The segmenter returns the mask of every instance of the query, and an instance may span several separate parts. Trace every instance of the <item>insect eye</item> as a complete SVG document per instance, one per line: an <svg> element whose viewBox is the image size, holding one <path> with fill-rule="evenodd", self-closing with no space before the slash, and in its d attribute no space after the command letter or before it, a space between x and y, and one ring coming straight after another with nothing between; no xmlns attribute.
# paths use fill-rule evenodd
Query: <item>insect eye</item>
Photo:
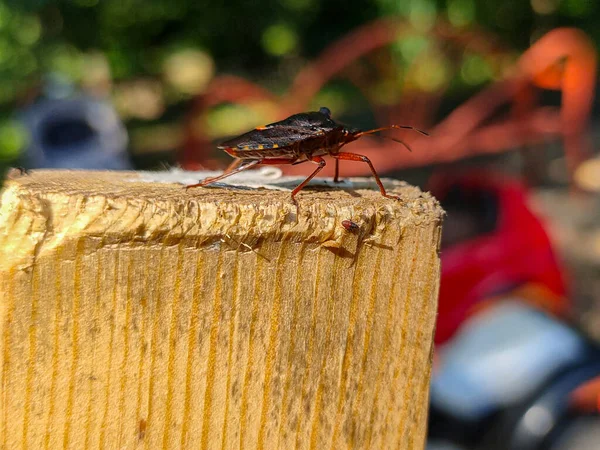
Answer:
<svg viewBox="0 0 600 450"><path fill-rule="evenodd" d="M321 107L319 111L322 114L330 118L331 114L331 111L326 107Z"/></svg>

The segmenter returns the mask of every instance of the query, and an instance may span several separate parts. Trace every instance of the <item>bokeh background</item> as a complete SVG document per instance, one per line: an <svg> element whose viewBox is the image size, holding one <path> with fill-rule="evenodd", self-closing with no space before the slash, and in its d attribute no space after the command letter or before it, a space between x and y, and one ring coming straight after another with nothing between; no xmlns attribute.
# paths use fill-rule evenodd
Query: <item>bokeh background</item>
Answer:
<svg viewBox="0 0 600 450"><path fill-rule="evenodd" d="M403 33L374 51L366 58L360 57L321 85L312 97L297 106L313 109L325 104L334 112L334 116L358 126L375 126L372 109L402 104L403 99L416 93L431 94L431 120L438 120L486 85L503 78L523 51L547 32L559 26L575 26L584 31L595 44L600 40L600 6L591 0L417 0L325 1L311 0L229 1L224 3L182 0L11 0L0 1L0 159L6 165L15 164L33 140L16 116L44 98L61 99L83 94L113 104L128 133L127 152L136 168L154 168L182 162L182 149L195 131L212 141L235 134L264 121L280 119L283 113L269 101L214 104L193 114L195 98L204 94L215 76L236 75L279 97L290 92L299 73L334 43L376 19L391 18L402 23ZM211 155L205 145L196 152L199 161L216 158L226 161L220 154ZM448 29L437 35L433 32L439 22ZM448 34L462 45L449 44Z"/></svg>
<svg viewBox="0 0 600 450"><path fill-rule="evenodd" d="M432 430L447 443L435 448L538 449L599 448L600 425L600 181L597 60L600 47L600 3L592 0L235 0L216 2L183 0L0 0L0 169L4 174L9 167L164 170L176 168L217 170L226 167L231 158L214 148L217 142L290 115L327 106L336 120L365 129L395 123L430 130L430 139L411 132L388 132L410 144L412 153L393 142L370 136L352 144L352 151L369 156L381 175L399 177L434 192L447 210L442 253L442 277L432 406ZM548 392L555 393L555 409L563 414L577 397L580 407L572 416L596 419L591 424L576 419L565 445L556 438L554 409L538 402ZM534 437L555 433L540 446L508 444L520 416ZM341 165L341 176L370 176L368 168L347 161ZM308 174L312 168L303 165L282 168L288 174ZM503 310L506 298L519 300L522 309ZM477 420L457 413L471 407L482 412ZM478 312L491 303L500 308L482 317ZM529 392L516 394L512 386L532 386ZM466 389L454 404L447 401L461 389ZM582 435L592 447L573 443ZM543 321L530 308L547 313ZM590 369L583 377L574 367ZM331 177L331 166L321 173Z"/></svg>

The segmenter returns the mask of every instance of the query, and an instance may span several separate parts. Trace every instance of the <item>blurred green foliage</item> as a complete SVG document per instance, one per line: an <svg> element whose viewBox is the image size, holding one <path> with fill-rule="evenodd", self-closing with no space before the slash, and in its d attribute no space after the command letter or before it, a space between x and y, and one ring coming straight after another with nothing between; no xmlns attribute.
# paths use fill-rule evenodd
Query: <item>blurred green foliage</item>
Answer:
<svg viewBox="0 0 600 450"><path fill-rule="evenodd" d="M101 51L107 56L113 78L123 79L160 73L163 59L173 51L183 48L199 48L208 52L217 63L218 71L239 72L259 78L282 68L290 57L313 58L329 43L369 20L386 15L404 16L417 28L427 31L437 16L442 16L458 27L476 24L497 34L508 44L517 49L525 49L532 38L557 25L577 25L600 41L600 8L597 2L589 0L408 0L404 1L388 0L361 1L357 0L265 0L258 2L247 0L231 0L224 2L181 0L0 0L0 75L3 81L0 88L0 103L13 101L46 71L59 71L75 81L80 78L86 54L93 51Z"/></svg>
<svg viewBox="0 0 600 450"><path fill-rule="evenodd" d="M76 85L102 87L119 98L114 99L126 119L133 123L169 118L163 113L172 105L182 104L196 92L204 88L214 73L235 73L261 83L274 92L281 92L287 88L291 79L306 62L320 53L328 44L368 21L385 16L401 16L414 26L415 34L401 41L392 49L405 64L421 55L425 61L415 75L416 84L423 90L433 90L448 80L448 65L427 36L427 32L439 16L457 27L479 26L497 35L508 46L518 51L527 48L533 40L552 28L564 25L580 27L600 43L600 5L592 0L326 0L231 0L220 2L183 0L0 0L0 160L18 154L18 146L27 142L9 119L14 110L36 96L48 74L55 74ZM492 78L495 70L481 55L465 54L458 73L464 86L476 86ZM341 108L346 102L346 90L332 83L320 96L323 101ZM373 87L376 97L378 88L383 102L390 99L389 80ZM137 107L130 106L146 100L146 116L136 116ZM117 84L139 79L147 81L114 89ZM220 109L210 121L218 124L224 112Z"/></svg>

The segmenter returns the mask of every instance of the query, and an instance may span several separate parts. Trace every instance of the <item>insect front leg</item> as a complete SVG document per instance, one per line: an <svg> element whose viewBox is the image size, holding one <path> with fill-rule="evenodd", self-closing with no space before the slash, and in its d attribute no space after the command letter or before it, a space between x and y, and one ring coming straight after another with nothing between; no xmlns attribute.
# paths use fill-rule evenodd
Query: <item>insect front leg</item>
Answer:
<svg viewBox="0 0 600 450"><path fill-rule="evenodd" d="M337 153L339 154L332 155L332 157L340 160L357 161L364 162L368 164L378 186L382 195L387 198L395 199L399 200L400 197L388 194L387 193L372 163L366 156L352 153L344 152Z"/></svg>
<svg viewBox="0 0 600 450"><path fill-rule="evenodd" d="M263 161L259 159L257 160L236 160L228 167L224 173L216 177L211 178L207 178L201 182L196 184L185 186L186 189L197 187L207 186L208 185L232 175L248 169L261 163ZM237 161L241 161L238 164ZM234 167L232 170L232 166Z"/></svg>
<svg viewBox="0 0 600 450"><path fill-rule="evenodd" d="M243 159L235 158L231 163L224 171L223 174L228 174L239 167L244 161Z"/></svg>
<svg viewBox="0 0 600 450"><path fill-rule="evenodd" d="M298 205L295 196L299 191L325 167L326 163L322 157L318 156L310 157L311 162L318 164L318 166L312 174L308 176L305 180L292 191L291 196L292 200L297 207Z"/></svg>

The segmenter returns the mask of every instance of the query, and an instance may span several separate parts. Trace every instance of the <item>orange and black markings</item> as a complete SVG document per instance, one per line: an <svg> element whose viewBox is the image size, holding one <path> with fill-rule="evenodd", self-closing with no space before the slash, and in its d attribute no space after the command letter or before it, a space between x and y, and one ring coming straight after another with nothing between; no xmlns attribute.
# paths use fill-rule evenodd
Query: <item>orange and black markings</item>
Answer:
<svg viewBox="0 0 600 450"><path fill-rule="evenodd" d="M292 201L297 204L295 197L300 190L325 167L326 161L321 157L327 155L335 159L335 182L339 181L339 160L367 163L382 195L387 198L398 199L398 197L387 193L371 161L365 156L347 152L340 152L341 147L366 135L389 129L410 129L427 136L427 133L411 126L395 125L364 131L347 127L334 121L328 108L323 107L318 111L295 114L281 121L259 127L221 144L218 148L237 158L222 175L204 180L199 183L187 186L186 188L202 187L258 165L279 165L312 162L318 166L309 176L292 191L291 196ZM382 136L402 144L410 151L410 147L401 140L387 136Z"/></svg>

